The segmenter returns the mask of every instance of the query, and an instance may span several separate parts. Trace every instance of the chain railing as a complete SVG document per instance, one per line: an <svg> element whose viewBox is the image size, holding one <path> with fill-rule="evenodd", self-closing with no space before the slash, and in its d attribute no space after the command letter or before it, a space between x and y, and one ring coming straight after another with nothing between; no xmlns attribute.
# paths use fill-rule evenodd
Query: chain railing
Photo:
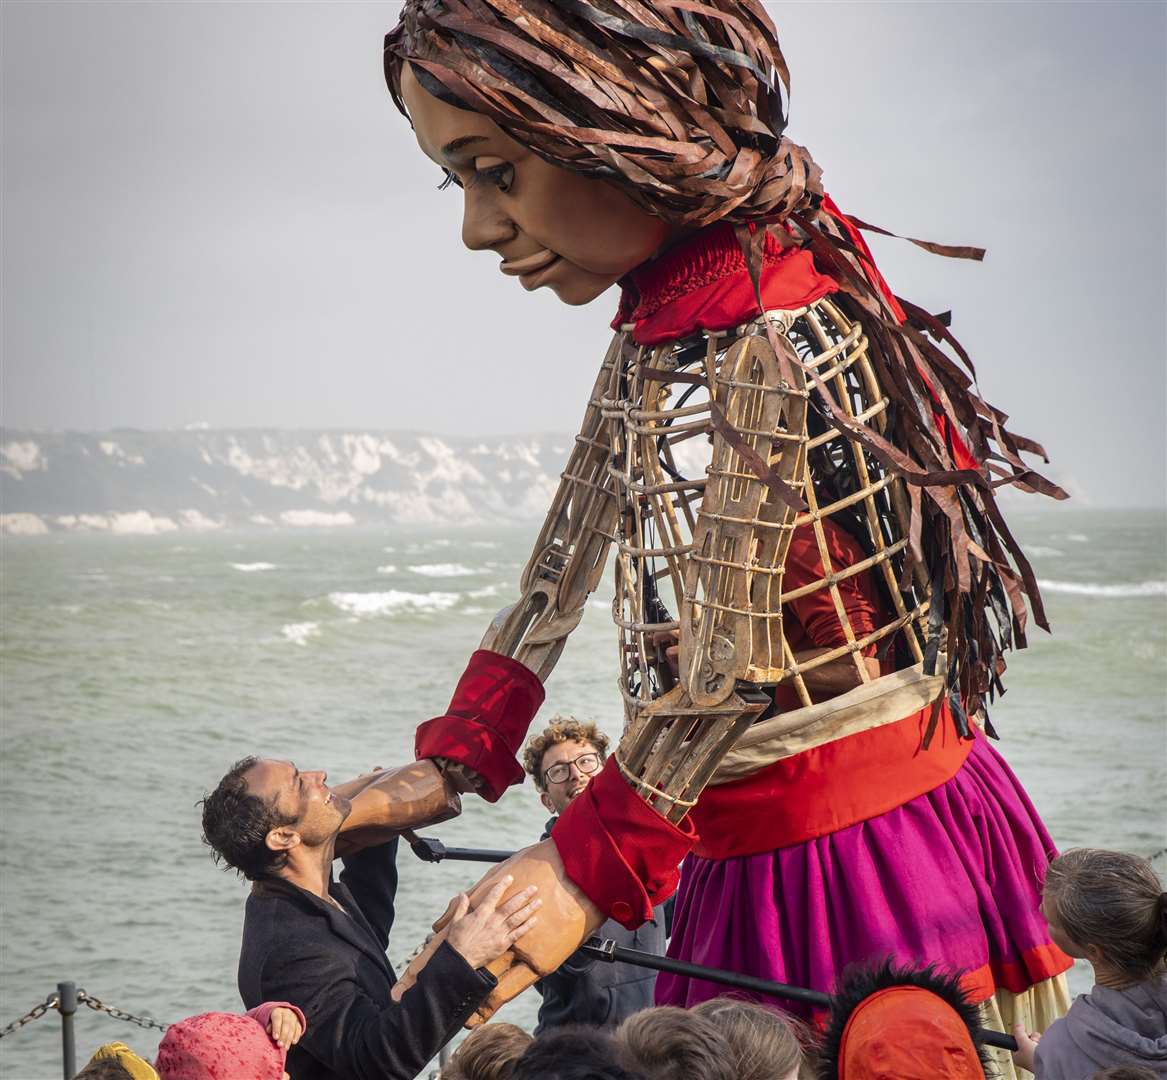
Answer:
<svg viewBox="0 0 1167 1080"><path fill-rule="evenodd" d="M56 1009L59 1003L59 994L53 993L43 1002L35 1006L21 1017L0 1029L0 1039L15 1032L34 1020L39 1019L52 1009Z"/></svg>
<svg viewBox="0 0 1167 1080"><path fill-rule="evenodd" d="M134 1024L142 1028L149 1029L153 1028L165 1032L169 1026L150 1017L138 1016L127 1011L106 1004L96 997L83 990L77 990L77 1001L95 1011L104 1013L115 1019Z"/></svg>
<svg viewBox="0 0 1167 1080"><path fill-rule="evenodd" d="M52 1010L59 1012L62 1026L62 1064L64 1080L72 1080L76 1073L76 1060L73 1019L79 1004L123 1022L131 1023L145 1029L167 1030L168 1025L146 1016L140 1016L107 1004L70 982L58 983L57 991L23 1015L0 1030L0 1039L12 1034Z"/></svg>

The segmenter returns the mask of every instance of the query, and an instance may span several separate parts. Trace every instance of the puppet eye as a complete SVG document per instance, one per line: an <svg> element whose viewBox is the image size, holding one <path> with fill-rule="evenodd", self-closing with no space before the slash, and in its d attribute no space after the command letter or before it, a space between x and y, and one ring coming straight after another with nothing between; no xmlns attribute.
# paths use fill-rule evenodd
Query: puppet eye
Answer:
<svg viewBox="0 0 1167 1080"><path fill-rule="evenodd" d="M477 170L477 176L493 184L502 192L510 191L514 178L514 167L506 162L501 164Z"/></svg>

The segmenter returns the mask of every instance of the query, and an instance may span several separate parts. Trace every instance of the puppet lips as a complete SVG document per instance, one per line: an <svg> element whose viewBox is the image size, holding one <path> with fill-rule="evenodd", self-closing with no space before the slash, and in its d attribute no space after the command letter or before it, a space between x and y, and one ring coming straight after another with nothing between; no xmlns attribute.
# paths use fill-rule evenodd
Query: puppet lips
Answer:
<svg viewBox="0 0 1167 1080"><path fill-rule="evenodd" d="M501 272L509 276L523 276L537 272L547 267L559 258L558 254L546 249L542 249L534 253L517 259L509 260L504 259L500 266Z"/></svg>

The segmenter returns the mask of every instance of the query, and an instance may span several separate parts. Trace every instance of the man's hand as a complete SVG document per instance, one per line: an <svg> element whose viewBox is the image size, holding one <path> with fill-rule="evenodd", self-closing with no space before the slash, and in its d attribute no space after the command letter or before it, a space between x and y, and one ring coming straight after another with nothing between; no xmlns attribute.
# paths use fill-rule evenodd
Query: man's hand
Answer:
<svg viewBox="0 0 1167 1080"><path fill-rule="evenodd" d="M293 1010L283 1007L278 1007L272 1010L268 1023L268 1034L277 1045L285 1051L298 1042L303 1032L300 1022Z"/></svg>
<svg viewBox="0 0 1167 1080"><path fill-rule="evenodd" d="M1035 1071L1035 1061L1036 1051L1041 1038L1041 1033L1027 1032L1024 1024L1016 1023L1013 1027L1013 1034L1018 1046L1018 1050L1012 1053L1012 1057L1015 1065L1031 1072Z"/></svg>
<svg viewBox="0 0 1167 1080"><path fill-rule="evenodd" d="M454 901L454 912L449 924L447 940L451 947L463 957L470 967L477 969L506 952L512 944L534 927L537 921L535 913L543 901L533 898L538 886L531 885L517 893L500 906L499 901L514 879L508 874L491 888L472 910L466 893L460 894Z"/></svg>

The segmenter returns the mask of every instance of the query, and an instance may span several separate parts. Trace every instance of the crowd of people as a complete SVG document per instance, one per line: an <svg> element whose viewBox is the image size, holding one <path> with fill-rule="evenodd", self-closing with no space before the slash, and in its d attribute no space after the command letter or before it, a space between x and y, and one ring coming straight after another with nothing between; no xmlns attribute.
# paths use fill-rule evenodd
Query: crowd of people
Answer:
<svg viewBox="0 0 1167 1080"><path fill-rule="evenodd" d="M168 1028L153 1066L118 1042L101 1047L78 1077L87 1080L279 1080L333 1077L406 1079L422 1075L495 985L485 963L527 932L541 910L535 888L525 889L501 904L506 878L473 906L464 894L454 899L448 935L409 991L395 995L396 976L385 955L396 902L396 839L343 857L339 878L331 874L335 845L348 800L326 784L324 773L299 770L291 763L247 758L232 769L204 802L203 831L218 858L254 882L247 904L238 977L246 1014L197 1015ZM597 962L581 951L536 986L543 1000L534 1034L498 1021L474 1027L440 1071L441 1080L878 1080L980 1080L996 1073L980 1034L984 1017L954 972L879 961L842 973L827 1009L805 1024L783 1010L783 1001L733 993L687 1008L653 1004L654 971L630 964ZM1015 1063L1043 1080L1136 1080L1167 1075L1167 894L1148 861L1124 853L1076 848L1053 859L1046 872L1041 912L1057 945L1093 966L1095 987L1041 1035L1016 1027ZM595 725L562 718L528 741L523 761L552 820L585 790L607 757L608 741ZM632 933L612 923L599 931L643 952L663 953L670 916L664 905L646 927Z"/></svg>

